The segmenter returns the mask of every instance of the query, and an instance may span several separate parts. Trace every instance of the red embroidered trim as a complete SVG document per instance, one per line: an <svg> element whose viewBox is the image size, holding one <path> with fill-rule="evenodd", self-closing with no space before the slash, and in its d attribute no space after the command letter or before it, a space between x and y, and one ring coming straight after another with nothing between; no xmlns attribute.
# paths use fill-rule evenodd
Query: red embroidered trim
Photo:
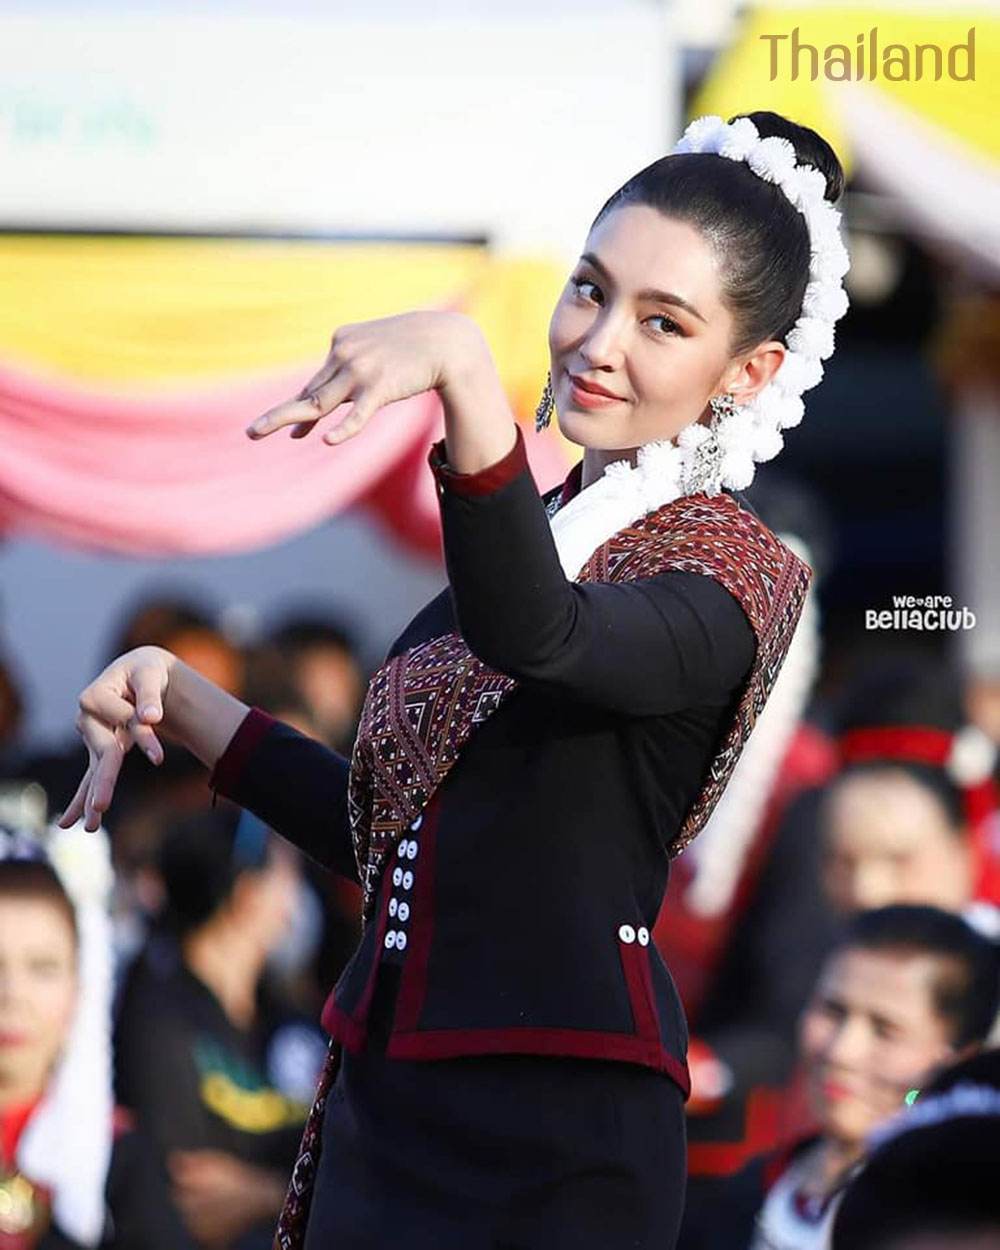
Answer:
<svg viewBox="0 0 1000 1250"><path fill-rule="evenodd" d="M686 1098L690 1092L690 1079L686 1065L670 1054L662 1046L631 1035L593 1030L581 1030L550 1027L421 1030L414 1033L393 1033L388 1041L386 1052L389 1058L410 1059L431 1059L490 1053L515 1053L612 1059L635 1063L664 1072L674 1080Z"/></svg>
<svg viewBox="0 0 1000 1250"><path fill-rule="evenodd" d="M444 438L433 444L428 455L428 462L440 488L446 486L454 493L469 497L479 497L491 494L507 484L529 468L521 426L515 426L515 443L511 450L501 460L474 473L460 473L451 468L446 462L446 446Z"/></svg>

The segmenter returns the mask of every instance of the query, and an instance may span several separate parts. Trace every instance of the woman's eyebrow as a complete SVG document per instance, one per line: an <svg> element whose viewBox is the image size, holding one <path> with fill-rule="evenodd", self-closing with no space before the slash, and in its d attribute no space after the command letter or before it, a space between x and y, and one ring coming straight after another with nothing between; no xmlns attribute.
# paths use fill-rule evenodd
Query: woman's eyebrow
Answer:
<svg viewBox="0 0 1000 1250"><path fill-rule="evenodd" d="M638 292L638 299L681 307L703 322L707 324L706 318L690 303L675 293L665 292L656 288L646 288ZM613 281L608 269L594 253L586 252L581 255L581 260L588 262L608 281Z"/></svg>

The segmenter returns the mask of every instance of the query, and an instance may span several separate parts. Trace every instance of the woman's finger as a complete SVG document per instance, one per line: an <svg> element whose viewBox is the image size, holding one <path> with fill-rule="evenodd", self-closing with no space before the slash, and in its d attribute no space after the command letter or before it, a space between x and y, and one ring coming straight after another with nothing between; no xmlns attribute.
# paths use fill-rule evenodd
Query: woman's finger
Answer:
<svg viewBox="0 0 1000 1250"><path fill-rule="evenodd" d="M56 823L62 828L69 828L78 821L84 810L85 802L93 771L93 764L87 768L75 794Z"/></svg>
<svg viewBox="0 0 1000 1250"><path fill-rule="evenodd" d="M338 370L334 376L304 398L287 401L267 411L247 428L247 434L254 438L263 437L287 425L299 424L305 421L315 421L328 414L351 397L351 391L357 387L357 378L345 369Z"/></svg>
<svg viewBox="0 0 1000 1250"><path fill-rule="evenodd" d="M350 414L339 424L324 434L323 441L330 445L339 444L356 435L367 423L371 417L386 402L370 387L360 395L354 403Z"/></svg>
<svg viewBox="0 0 1000 1250"><path fill-rule="evenodd" d="M126 723L146 724L159 723L163 717L163 705L162 696L163 672L153 667L138 667L129 677L129 686L134 697L134 703Z"/></svg>
<svg viewBox="0 0 1000 1250"><path fill-rule="evenodd" d="M133 716L125 727L134 742L155 765L161 764L164 756L163 748L151 726L144 724L138 720L137 716Z"/></svg>
<svg viewBox="0 0 1000 1250"><path fill-rule="evenodd" d="M109 683L98 680L82 692L79 698L79 705L82 712L89 715L107 726L116 726L125 723L133 714L136 708L123 695L118 693Z"/></svg>
<svg viewBox="0 0 1000 1250"><path fill-rule="evenodd" d="M92 779L88 799L91 817L96 822L93 826L88 822L84 827L89 831L94 831L99 826L101 817L110 805L111 800L125 754L131 743L125 745L116 732L114 741L101 755Z"/></svg>

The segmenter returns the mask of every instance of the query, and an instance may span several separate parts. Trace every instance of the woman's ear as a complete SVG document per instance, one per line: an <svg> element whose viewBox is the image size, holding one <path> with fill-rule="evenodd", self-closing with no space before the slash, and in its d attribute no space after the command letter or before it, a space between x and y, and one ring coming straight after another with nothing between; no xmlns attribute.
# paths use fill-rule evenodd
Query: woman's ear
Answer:
<svg viewBox="0 0 1000 1250"><path fill-rule="evenodd" d="M736 364L726 375L726 390L734 395L735 402L739 405L747 403L770 382L783 361L787 349L784 344L775 339L761 343L749 356L744 357L741 363Z"/></svg>

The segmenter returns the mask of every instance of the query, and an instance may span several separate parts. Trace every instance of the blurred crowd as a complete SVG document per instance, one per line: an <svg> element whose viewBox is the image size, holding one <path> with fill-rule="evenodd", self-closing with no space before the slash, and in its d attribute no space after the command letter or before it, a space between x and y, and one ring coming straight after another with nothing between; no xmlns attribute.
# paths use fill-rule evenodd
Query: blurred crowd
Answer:
<svg viewBox="0 0 1000 1250"><path fill-rule="evenodd" d="M863 657L797 717L759 818L738 842L717 838L676 862L654 938L679 984L690 1022L689 1186L681 1250L921 1249L1000 1245L1000 1215L984 1164L1000 1147L1000 1072L996 1061L1000 877L997 730L965 675L937 655L894 646ZM16 659L7 652L0 679L0 1248L269 1248L326 1044L319 1009L360 937L360 896L354 883L324 874L249 813L210 797L205 767L168 740L160 767L130 751L100 834L53 830L86 770L87 753L71 729L77 691L66 691L67 739L61 749L27 750ZM326 609L287 613L252 642L236 642L221 626L218 606L151 592L110 632L106 662L141 644L160 645L230 692L349 757L367 681L356 636ZM705 903L713 856L728 857L729 885Z"/></svg>

